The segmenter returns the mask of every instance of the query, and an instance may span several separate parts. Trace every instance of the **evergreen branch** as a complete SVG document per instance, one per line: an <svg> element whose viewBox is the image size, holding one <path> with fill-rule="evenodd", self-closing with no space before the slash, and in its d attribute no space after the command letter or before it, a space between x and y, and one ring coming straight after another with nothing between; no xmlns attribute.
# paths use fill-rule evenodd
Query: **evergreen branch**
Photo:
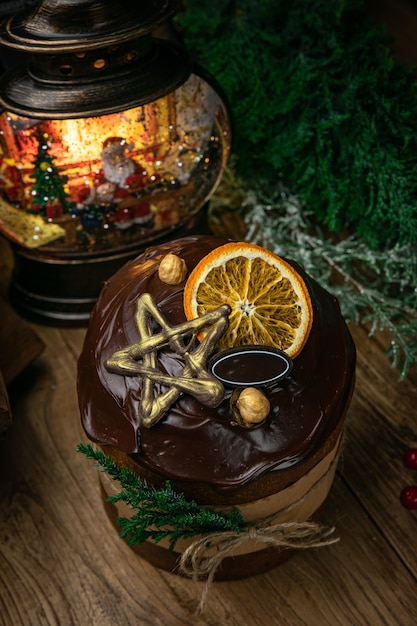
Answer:
<svg viewBox="0 0 417 626"><path fill-rule="evenodd" d="M216 78L228 97L234 121L234 171L247 188L243 190L250 229L249 238L296 260L339 299L345 318L370 325L370 334L386 329L393 337L388 352L393 366L399 367L402 379L417 362L416 315L417 170L414 165L417 146L417 83L414 69L394 63L386 31L374 24L367 13L362 0L321 1L301 0L265 0L261 3L250 0L187 0L186 9L177 19L188 47ZM354 237L323 236L319 223L335 234L348 230ZM262 178L272 190L268 199L257 185ZM227 205L226 196L212 198L211 206ZM283 185L296 195L295 199L287 193Z"/></svg>
<svg viewBox="0 0 417 626"><path fill-rule="evenodd" d="M231 531L238 534L244 523L241 513L236 507L229 513L200 507L195 501L190 501L185 498L184 494L175 492L167 480L163 489L158 489L150 487L132 472L125 467L121 468L100 450L96 449L90 444L79 444L77 450L96 462L112 479L119 482L122 489L117 495L108 497L108 501L115 503L123 500L134 512L131 518L118 518L117 523L121 529L120 536L126 539L129 545L140 545L145 541L149 539L157 543L166 538L169 539L169 549L173 549L177 540L219 531Z"/></svg>
<svg viewBox="0 0 417 626"><path fill-rule="evenodd" d="M414 70L394 63L386 33L372 22L366 11L362 0L262 0L187 0L185 11L178 16L187 47L215 77L227 95L234 120L234 148L239 174L252 185L260 176L274 182L279 176L313 213L318 221L334 231L340 232L347 226L370 246L384 250L387 245L416 243L417 237L417 170L415 166L417 147L417 86Z"/></svg>
<svg viewBox="0 0 417 626"><path fill-rule="evenodd" d="M411 366L417 366L417 251L414 246L397 244L384 250L373 250L362 241L352 236L337 240L333 236L325 236L312 215L302 206L297 197L291 194L279 182L274 190L268 182L268 193L264 192L261 185L247 192L242 205L248 226L248 239L269 248L279 255L294 259L325 288L338 298L343 314L348 321L370 325L370 335L386 330L391 334L391 343L387 352L393 367L400 368L400 380L406 377Z"/></svg>

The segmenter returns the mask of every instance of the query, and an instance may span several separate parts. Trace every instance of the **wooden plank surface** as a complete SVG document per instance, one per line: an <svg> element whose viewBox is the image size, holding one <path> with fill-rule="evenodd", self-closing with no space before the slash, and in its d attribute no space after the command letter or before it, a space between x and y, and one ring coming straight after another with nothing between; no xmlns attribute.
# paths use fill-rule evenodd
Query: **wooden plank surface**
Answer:
<svg viewBox="0 0 417 626"><path fill-rule="evenodd" d="M29 324L18 316L6 300L0 295L0 439L12 424L12 413L8 395L7 386L35 359L42 353L44 347L42 342Z"/></svg>
<svg viewBox="0 0 417 626"><path fill-rule="evenodd" d="M417 612L416 588L417 564L413 547L417 529L417 514L403 509L398 498L401 487L417 478L401 464L403 451L417 440L415 394L410 382L399 383L382 350L361 328L351 328L358 346L358 382L348 421L347 439L335 484L325 509L325 521L336 526L340 542L330 547L300 553L274 571L246 580L214 584L204 613L198 618L193 615L203 586L154 568L130 550L115 532L104 512L100 497L96 470L76 449L78 442L86 440L79 421L75 386L76 364L85 331L81 329L56 329L38 326L34 328L46 345L43 355L30 365L10 391L15 420L2 446L0 457L0 623L5 626L98 624L102 625L145 624L173 626L185 624L276 625L411 625Z"/></svg>
<svg viewBox="0 0 417 626"><path fill-rule="evenodd" d="M40 355L44 347L42 341L32 327L16 313L7 301L0 297L0 369L6 386L27 367L27 365Z"/></svg>
<svg viewBox="0 0 417 626"><path fill-rule="evenodd" d="M85 329L57 329L31 325L46 349L11 382L8 389L14 420L0 444L0 626L192 626L262 626L413 626L417 620L417 564L415 542L417 534L417 512L409 512L400 505L399 493L406 484L417 484L417 473L404 468L402 455L409 446L417 446L416 393L417 378L400 383L384 353L384 338L370 339L363 328L351 327L358 351L357 384L347 424L347 434L336 480L324 512L324 521L335 525L341 541L327 548L302 552L272 572L241 581L214 583L204 612L198 619L194 614L203 586L154 568L131 551L117 535L103 511L96 469L75 449L79 441L86 441L79 421L76 392L76 363L83 341ZM417 8L412 0L375 2L368 0L369 9L395 31L398 54L414 63L417 58L416 25ZM0 296L4 293L2 277Z"/></svg>

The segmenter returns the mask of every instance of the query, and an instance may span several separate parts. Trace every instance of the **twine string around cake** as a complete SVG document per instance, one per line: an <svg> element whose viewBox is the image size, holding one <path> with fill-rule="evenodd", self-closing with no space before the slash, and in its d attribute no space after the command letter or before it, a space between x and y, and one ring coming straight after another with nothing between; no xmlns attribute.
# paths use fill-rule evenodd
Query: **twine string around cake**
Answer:
<svg viewBox="0 0 417 626"><path fill-rule="evenodd" d="M339 448L327 470L310 488L301 498L266 518L245 526L240 531L238 535L234 532L228 531L208 533L196 540L183 552L179 561L179 572L197 581L202 579L206 581L196 613L201 613L204 607L212 584L217 571L226 557L231 555L236 549L249 541L256 541L267 547L272 547L280 550L289 549L308 549L328 546L339 541L339 537L334 537L335 527L328 527L312 520L302 521L273 522L279 517L297 507L319 487L335 469L339 459L342 446L339 441Z"/></svg>
<svg viewBox="0 0 417 626"><path fill-rule="evenodd" d="M339 541L339 537L332 537L335 527L327 527L315 522L307 521L305 522L289 522L273 524L266 527L263 522L260 526L249 526L243 529L238 535L232 532L217 532L208 534L192 543L183 553L180 560L179 568L182 573L189 576L195 581L204 578L206 582L198 607L198 614L202 611L205 605L208 594L216 573L224 558L245 542L253 540L278 549L303 549L316 548L330 545ZM206 557L206 550L216 548L215 554Z"/></svg>

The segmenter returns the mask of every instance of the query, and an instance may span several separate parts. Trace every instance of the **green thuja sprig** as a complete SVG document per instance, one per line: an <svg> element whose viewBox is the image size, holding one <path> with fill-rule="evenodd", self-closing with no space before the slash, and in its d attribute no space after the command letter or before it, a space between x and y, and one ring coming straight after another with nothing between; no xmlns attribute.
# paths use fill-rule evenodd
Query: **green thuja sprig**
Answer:
<svg viewBox="0 0 417 626"><path fill-rule="evenodd" d="M244 193L242 205L248 228L247 238L273 250L276 254L295 260L324 287L338 298L343 313L347 320L367 325L371 336L380 331L387 331L392 337L387 352L393 367L400 369L400 379L404 379L412 366L417 367L417 250L414 245L396 244L383 250L374 250L361 240L351 235L340 239L328 234L324 234L313 214L304 207L296 196L292 194L278 182L274 187L268 186L266 190L260 186Z"/></svg>
<svg viewBox="0 0 417 626"><path fill-rule="evenodd" d="M238 534L244 523L241 513L237 507L228 513L204 508L199 506L196 502L187 500L183 493L174 492L168 480L163 488L158 489L150 487L131 471L124 467L120 467L101 451L96 449L90 444L79 444L77 450L96 462L112 479L119 482L122 489L117 495L108 497L108 501L115 503L123 501L133 510L132 518L118 518L117 523L121 530L119 535L125 539L129 545L140 545L145 541L149 539L157 543L168 537L170 550L174 548L178 538L188 538L212 532L231 531Z"/></svg>
<svg viewBox="0 0 417 626"><path fill-rule="evenodd" d="M340 233L346 226L374 248L383 249L388 244L417 242L417 169L414 162L417 149L417 87L415 70L394 63L385 32L374 24L365 10L363 0L261 0L188 0L178 18L187 47L215 77L226 93L233 116L233 138L238 172L250 185L261 177L273 183L279 176L327 228Z"/></svg>

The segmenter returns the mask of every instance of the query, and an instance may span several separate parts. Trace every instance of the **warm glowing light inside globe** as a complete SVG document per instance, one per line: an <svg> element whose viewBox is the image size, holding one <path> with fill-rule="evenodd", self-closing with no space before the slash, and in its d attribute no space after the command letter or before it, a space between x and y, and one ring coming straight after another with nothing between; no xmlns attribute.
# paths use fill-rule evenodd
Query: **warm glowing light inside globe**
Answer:
<svg viewBox="0 0 417 626"><path fill-rule="evenodd" d="M167 230L185 223L203 206L219 182L229 155L230 145L229 119L223 101L208 83L195 74L182 87L173 93L152 103L129 110L100 117L58 120L34 120L6 112L0 116L0 226L6 235L26 247L54 247L60 249L90 251L155 239Z"/></svg>

